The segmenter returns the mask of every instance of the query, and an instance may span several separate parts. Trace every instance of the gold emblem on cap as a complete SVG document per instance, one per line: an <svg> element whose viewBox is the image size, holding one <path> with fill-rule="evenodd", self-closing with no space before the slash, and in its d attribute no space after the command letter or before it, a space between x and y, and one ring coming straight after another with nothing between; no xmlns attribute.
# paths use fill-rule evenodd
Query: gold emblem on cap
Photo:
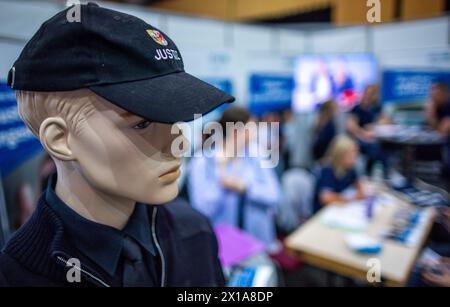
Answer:
<svg viewBox="0 0 450 307"><path fill-rule="evenodd" d="M153 40L157 43L164 46L167 46L168 44L167 40L164 37L159 31L155 30L148 29L146 31Z"/></svg>

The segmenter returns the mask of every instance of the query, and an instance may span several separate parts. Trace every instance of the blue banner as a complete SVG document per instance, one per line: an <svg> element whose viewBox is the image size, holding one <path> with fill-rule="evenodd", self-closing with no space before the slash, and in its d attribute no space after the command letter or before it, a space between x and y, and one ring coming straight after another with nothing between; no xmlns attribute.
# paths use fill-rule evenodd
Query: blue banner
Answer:
<svg viewBox="0 0 450 307"><path fill-rule="evenodd" d="M383 72L381 98L383 103L390 103L413 102L426 100L429 96L429 92L431 84L438 81L446 83L450 85L450 71L429 71L407 70L387 70Z"/></svg>
<svg viewBox="0 0 450 307"><path fill-rule="evenodd" d="M231 95L233 94L233 88L231 80L227 79L219 78L205 78L204 81L227 93Z"/></svg>
<svg viewBox="0 0 450 307"><path fill-rule="evenodd" d="M42 150L42 147L39 141L26 127L19 116L17 109L17 105L14 91L7 86L4 82L0 82L0 170L2 178L6 176L22 163Z"/></svg>
<svg viewBox="0 0 450 307"><path fill-rule="evenodd" d="M261 115L267 112L275 112L291 108L292 94L294 86L294 80L292 76L283 76L260 74L254 74L250 76L249 85L249 108L251 112L257 115Z"/></svg>

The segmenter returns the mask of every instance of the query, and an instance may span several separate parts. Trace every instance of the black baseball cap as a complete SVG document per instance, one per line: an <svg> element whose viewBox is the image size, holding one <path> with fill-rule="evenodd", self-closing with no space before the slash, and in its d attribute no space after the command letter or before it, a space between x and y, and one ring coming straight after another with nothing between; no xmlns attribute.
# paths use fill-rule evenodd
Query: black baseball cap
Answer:
<svg viewBox="0 0 450 307"><path fill-rule="evenodd" d="M192 120L195 114L204 114L224 103L235 101L233 97L209 84L185 72L181 54L174 42L163 32L135 16L100 7L92 2L85 5L75 5L60 12L45 22L26 45L8 74L8 85L17 90L42 91L66 91L87 88L114 104L132 113L152 121L167 123Z"/></svg>

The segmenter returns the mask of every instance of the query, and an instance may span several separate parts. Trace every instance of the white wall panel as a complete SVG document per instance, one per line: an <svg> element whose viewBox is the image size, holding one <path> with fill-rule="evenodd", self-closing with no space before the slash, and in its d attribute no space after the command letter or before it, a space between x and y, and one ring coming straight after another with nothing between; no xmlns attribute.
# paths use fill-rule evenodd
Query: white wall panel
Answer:
<svg viewBox="0 0 450 307"><path fill-rule="evenodd" d="M448 46L449 42L449 18L438 18L436 19L431 19L399 23L393 23L384 25L380 25L373 27L373 47L376 53L388 50L400 50L430 47L433 48L437 47Z"/></svg>
<svg viewBox="0 0 450 307"><path fill-rule="evenodd" d="M318 31L311 35L310 40L311 46L310 50L314 53L353 53L366 52L368 51L367 40L367 31L365 27L351 27L347 28L341 28L329 30L324 30Z"/></svg>
<svg viewBox="0 0 450 307"><path fill-rule="evenodd" d="M237 50L264 51L268 51L273 49L273 33L269 27L253 26L249 26L241 24L234 24L233 27L233 45Z"/></svg>
<svg viewBox="0 0 450 307"><path fill-rule="evenodd" d="M282 55L291 55L306 52L307 48L306 44L307 42L306 36L302 31L288 30L280 29L277 34L278 38L280 51Z"/></svg>
<svg viewBox="0 0 450 307"><path fill-rule="evenodd" d="M183 51L183 48L208 48L212 49L225 48L225 43L224 45L226 27L223 22L206 19L202 19L176 16L167 16L167 31L171 38L175 41L179 48Z"/></svg>

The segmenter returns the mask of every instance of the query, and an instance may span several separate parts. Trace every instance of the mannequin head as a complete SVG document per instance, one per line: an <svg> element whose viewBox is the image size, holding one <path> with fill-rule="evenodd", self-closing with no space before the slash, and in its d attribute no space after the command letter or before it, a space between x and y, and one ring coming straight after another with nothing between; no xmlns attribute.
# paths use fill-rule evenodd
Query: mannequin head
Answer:
<svg viewBox="0 0 450 307"><path fill-rule="evenodd" d="M185 140L179 143L184 147L172 150L173 140L180 141L180 135L170 133L181 130L164 123L173 123L193 120L195 114L205 114L223 104L235 101L233 97L213 86L187 73L180 52L174 42L166 34L139 18L90 3L78 7L83 18L76 22L67 21L67 9L58 13L44 23L26 45L9 71L7 85L16 90L20 115L35 135L39 138L45 149L55 162L58 175L54 191L61 200L83 217L118 228L123 227L133 212L135 203L160 204L167 203L177 195L178 189L176 180L179 175L180 159L187 148ZM153 124L142 119L153 119Z"/></svg>
<svg viewBox="0 0 450 307"><path fill-rule="evenodd" d="M55 162L58 174L58 182L76 178L91 189L109 197L116 197L144 203L161 204L171 200L179 193L176 181L179 175L180 159L172 155L170 150L172 141L177 135L171 135L171 125L149 122L114 105L87 89L62 92L40 92L16 91L20 115L29 128L40 140L45 149ZM71 193L78 193L75 184L71 183Z"/></svg>

